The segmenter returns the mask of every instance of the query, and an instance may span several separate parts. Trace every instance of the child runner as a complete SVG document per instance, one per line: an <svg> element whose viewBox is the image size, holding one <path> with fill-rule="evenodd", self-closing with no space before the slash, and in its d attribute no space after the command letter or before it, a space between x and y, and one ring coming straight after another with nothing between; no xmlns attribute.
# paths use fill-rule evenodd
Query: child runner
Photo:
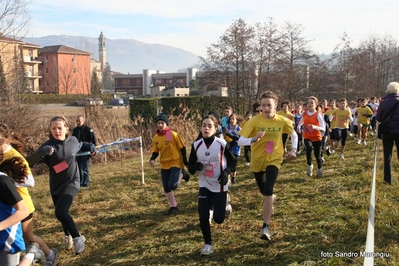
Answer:
<svg viewBox="0 0 399 266"><path fill-rule="evenodd" d="M318 168L317 173L317 177L322 178L322 165L323 165L321 153L322 147L322 135L325 128L324 120L322 114L315 108L318 104L318 100L315 96L310 96L307 102L307 109L304 113L302 118L298 125L298 132L303 134L304 142L306 150L307 168L307 175L312 177L313 173L313 166L311 157L313 150L316 159ZM303 131L301 130L301 126L303 126Z"/></svg>
<svg viewBox="0 0 399 266"><path fill-rule="evenodd" d="M289 107L290 103L289 101L285 101L281 103L281 110L277 111L277 114L282 116L292 121L293 125L294 123L294 115L290 112ZM288 134L284 133L283 132L282 138L284 151L286 152L286 146L288 139Z"/></svg>
<svg viewBox="0 0 399 266"><path fill-rule="evenodd" d="M29 244L28 247L29 250L30 243L36 242L43 251L46 257L45 266L55 265L58 252L56 248L50 249L43 240L43 239L33 233L33 215L35 208L27 187L34 187L34 180L30 169L25 159L21 154L22 150L22 144L18 141L4 138L0 138L0 160L1 164L7 162L8 168L4 166L2 167L3 171L6 171L7 175L13 178L18 191L27 206L30 214L21 221L23 233L24 241ZM24 176L15 175L15 173L25 173Z"/></svg>
<svg viewBox="0 0 399 266"><path fill-rule="evenodd" d="M250 165L250 145L246 145L248 146L244 146L244 154L246 162L245 165L248 166ZM243 121L241 125L243 127L248 120L252 118L252 112L250 111L248 111L245 116Z"/></svg>
<svg viewBox="0 0 399 266"><path fill-rule="evenodd" d="M182 140L179 134L168 127L169 121L167 114L163 113L156 118L157 126L157 134L153 137L151 149L152 154L149 162L153 167L155 164L155 160L160 154L160 160L161 176L164 192L170 207L166 214L167 215L173 214L179 211L177 203L174 196L173 190L177 189L183 178L187 183L190 177L184 170L184 166L187 165L186 149Z"/></svg>
<svg viewBox="0 0 399 266"><path fill-rule="evenodd" d="M241 128L238 124L238 117L236 114L232 114L229 118L229 124L227 127L230 133L238 138L239 136L239 132ZM230 148L232 152L237 158L237 159L240 154L241 148L237 143L238 142L232 142ZM237 165L237 161L236 161L235 165L232 165L230 177L231 179L231 183L234 184L236 183L236 177L237 173L236 171Z"/></svg>
<svg viewBox="0 0 399 266"><path fill-rule="evenodd" d="M352 120L352 116L351 112L347 107L347 103L346 99L341 99L339 102L339 108L332 113L332 117L336 117L336 123L335 132L334 134L337 141L341 141L341 147L340 158L344 160L344 152L347 138L348 134L348 130L349 124Z"/></svg>
<svg viewBox="0 0 399 266"><path fill-rule="evenodd" d="M26 172L21 166L14 169L15 165L15 161L19 161L20 165L22 165L21 160L23 158L13 158L14 161L9 160L3 161L0 167L0 248L0 262L2 266L14 266L18 265L25 266L31 265L31 263L35 263L44 259L44 254L38 247L38 243L30 243L29 248L25 251L25 255L20 262L20 252L26 249L23 237L22 227L20 221L29 215L29 210L21 196L18 192L12 178L6 175L4 171L10 170L22 179Z"/></svg>
<svg viewBox="0 0 399 266"><path fill-rule="evenodd" d="M350 129L351 135L351 137L352 135L357 142L358 127L357 120L357 118L356 111L358 107L356 102L352 101L350 105L351 109L352 118L352 122L350 126L351 130Z"/></svg>
<svg viewBox="0 0 399 266"><path fill-rule="evenodd" d="M67 119L63 116L56 116L50 119L50 139L45 142L33 153L25 158L31 167L38 163L45 163L49 169L49 179L50 191L55 210L55 214L62 226L65 236L64 241L66 249L70 249L75 248L75 254L79 254L83 252L85 247L85 237L80 234L73 219L70 214L69 210L80 188L80 181L79 170L75 155L80 151L84 152L88 151L91 153L96 152L94 144L82 142L80 143L75 137L66 135L69 129Z"/></svg>
<svg viewBox="0 0 399 266"><path fill-rule="evenodd" d="M303 104L301 103L297 103L295 107L294 120L294 130L297 132L298 136L297 154L300 154L300 146L302 145L303 139L302 133L298 133L298 126L299 122L301 119L303 115Z"/></svg>
<svg viewBox="0 0 399 266"><path fill-rule="evenodd" d="M330 153L334 153L337 145L334 134L335 134L335 130L334 132L335 127L335 123L336 123L335 119L332 120L328 122L330 122L328 126L330 133L330 147L327 146L326 148L326 152L329 157ZM336 101L333 99L332 99L329 104L329 108L325 113L329 118L333 112L337 109L336 105Z"/></svg>
<svg viewBox="0 0 399 266"><path fill-rule="evenodd" d="M366 147L367 143L366 141L367 139L367 133L370 123L370 119L373 114L373 111L367 106L366 105L366 101L363 97L360 101L360 106L361 107L357 108L356 112L358 119L358 137L357 144L361 144L361 143L363 139L363 143Z"/></svg>
<svg viewBox="0 0 399 266"><path fill-rule="evenodd" d="M232 107L228 106L227 105L224 109L224 115L221 120L221 123L222 127L227 128L227 127L229 123L229 119L230 115L234 112L233 111Z"/></svg>
<svg viewBox="0 0 399 266"><path fill-rule="evenodd" d="M292 121L276 114L276 110L278 102L278 98L272 91L267 91L262 94L260 98L260 106L263 113L254 117L247 122L241 132L241 136L237 143L240 145L249 145L245 142L245 138L249 138L253 137L253 143L251 147L251 160L250 169L254 174L259 190L264 197L263 208L263 224L260 237L267 240L271 240L271 236L269 227L270 223L270 219L273 211L273 189L282 163L284 150L282 138L283 133L291 135L291 139L292 147L291 151L287 153L286 158L291 159L296 158L296 150L298 138L294 130Z"/></svg>
<svg viewBox="0 0 399 266"><path fill-rule="evenodd" d="M232 170L231 166L235 164L236 158L231 152L226 141L215 136L219 123L218 119L211 115L208 115L203 118L201 128L202 137L193 143L191 149L188 167L191 174L195 174L196 171L199 171L199 187L198 208L201 231L204 239L205 245L201 252L201 255L210 255L213 251L210 225L209 221L210 213L209 209L213 209L213 220L219 224L223 223L226 211L228 184L228 177Z"/></svg>

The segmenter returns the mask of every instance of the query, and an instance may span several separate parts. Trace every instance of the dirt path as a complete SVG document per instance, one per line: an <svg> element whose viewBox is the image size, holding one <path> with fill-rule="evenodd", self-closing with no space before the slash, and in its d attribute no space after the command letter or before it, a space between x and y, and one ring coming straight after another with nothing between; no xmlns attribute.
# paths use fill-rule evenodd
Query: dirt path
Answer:
<svg viewBox="0 0 399 266"><path fill-rule="evenodd" d="M62 115L69 119L74 119L80 114L85 114L85 107L79 106L74 106L62 104L43 104L38 106L38 110L41 118L48 119L57 115ZM105 106L99 106L94 108L100 108L100 110L109 111L110 111L116 114L124 114L129 115L129 110L127 109L123 106L113 106L112 108L108 108Z"/></svg>

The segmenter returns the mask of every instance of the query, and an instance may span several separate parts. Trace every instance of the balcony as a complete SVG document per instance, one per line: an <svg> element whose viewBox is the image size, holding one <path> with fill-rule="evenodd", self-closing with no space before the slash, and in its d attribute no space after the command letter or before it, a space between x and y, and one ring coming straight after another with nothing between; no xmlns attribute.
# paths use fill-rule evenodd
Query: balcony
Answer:
<svg viewBox="0 0 399 266"><path fill-rule="evenodd" d="M30 71L26 72L26 77L29 78L37 79L38 78L42 78L42 73L39 71L35 72Z"/></svg>
<svg viewBox="0 0 399 266"><path fill-rule="evenodd" d="M24 63L32 64L36 64L43 63L39 60L41 59L38 57L24 56L23 59Z"/></svg>

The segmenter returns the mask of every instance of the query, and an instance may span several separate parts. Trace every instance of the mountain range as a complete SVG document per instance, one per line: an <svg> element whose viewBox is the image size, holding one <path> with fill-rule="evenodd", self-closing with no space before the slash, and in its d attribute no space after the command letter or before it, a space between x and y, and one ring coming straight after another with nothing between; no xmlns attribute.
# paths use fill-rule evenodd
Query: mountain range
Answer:
<svg viewBox="0 0 399 266"><path fill-rule="evenodd" d="M160 44L151 44L145 43L132 39L106 39L106 60L110 65L112 71L119 72L125 74L141 74L144 69L149 69L163 71L167 73L184 71L185 73L186 68L197 67L199 62L199 57L191 52L182 49ZM62 35L49 35L51 36L23 38L23 41L41 46L64 45L91 53L91 58L99 60L98 43L98 39L90 37Z"/></svg>

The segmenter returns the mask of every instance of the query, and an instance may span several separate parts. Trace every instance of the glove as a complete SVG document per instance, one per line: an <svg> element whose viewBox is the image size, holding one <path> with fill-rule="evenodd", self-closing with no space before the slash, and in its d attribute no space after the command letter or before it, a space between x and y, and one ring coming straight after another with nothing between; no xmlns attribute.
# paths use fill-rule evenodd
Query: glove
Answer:
<svg viewBox="0 0 399 266"><path fill-rule="evenodd" d="M220 175L218 179L219 183L219 184L223 186L227 184L228 182L229 173L227 171L223 171L221 175Z"/></svg>
<svg viewBox="0 0 399 266"><path fill-rule="evenodd" d="M187 167L188 166L188 162L186 158L183 158L183 164Z"/></svg>
<svg viewBox="0 0 399 266"><path fill-rule="evenodd" d="M201 171L204 167L204 165L200 162L196 162L195 165L195 170Z"/></svg>

